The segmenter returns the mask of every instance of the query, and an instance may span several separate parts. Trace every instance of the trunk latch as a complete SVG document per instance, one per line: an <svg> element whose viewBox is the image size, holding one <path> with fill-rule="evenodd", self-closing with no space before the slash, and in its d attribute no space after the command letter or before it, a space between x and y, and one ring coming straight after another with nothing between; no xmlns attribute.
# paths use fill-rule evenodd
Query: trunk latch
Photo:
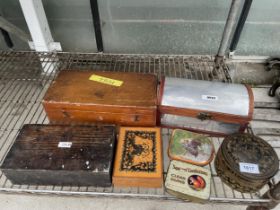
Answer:
<svg viewBox="0 0 280 210"><path fill-rule="evenodd" d="M207 120L211 120L212 118L211 114L204 112L200 112L199 114L198 112L197 118L201 120L202 121Z"/></svg>

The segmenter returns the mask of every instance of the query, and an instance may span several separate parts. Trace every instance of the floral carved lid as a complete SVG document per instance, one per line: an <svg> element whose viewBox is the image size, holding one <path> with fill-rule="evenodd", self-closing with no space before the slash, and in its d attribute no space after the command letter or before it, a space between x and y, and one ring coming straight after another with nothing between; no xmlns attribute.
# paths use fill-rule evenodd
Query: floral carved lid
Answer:
<svg viewBox="0 0 280 210"><path fill-rule="evenodd" d="M169 151L168 151L170 159L178 160L189 163L201 166L206 165L213 159L214 153L214 148L211 139L205 135L195 133L179 129L175 129L173 132L170 142L169 147Z"/></svg>
<svg viewBox="0 0 280 210"><path fill-rule="evenodd" d="M239 174L244 177L251 179L266 179L270 178L276 174L279 168L279 163L277 155L272 146L262 139L256 136L249 134L234 134L225 138L221 146L221 151L226 162L228 164Z"/></svg>

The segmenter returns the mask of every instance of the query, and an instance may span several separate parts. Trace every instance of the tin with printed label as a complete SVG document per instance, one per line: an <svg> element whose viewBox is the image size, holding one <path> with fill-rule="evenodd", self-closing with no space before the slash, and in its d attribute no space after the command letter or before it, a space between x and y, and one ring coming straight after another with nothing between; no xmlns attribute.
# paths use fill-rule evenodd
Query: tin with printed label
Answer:
<svg viewBox="0 0 280 210"><path fill-rule="evenodd" d="M187 200L195 202L202 203L208 200L210 196L210 183L211 173L208 169L179 161L173 159L170 163L165 183L165 186L168 193L173 195L184 200Z"/></svg>
<svg viewBox="0 0 280 210"><path fill-rule="evenodd" d="M208 136L184 130L178 129L174 129L172 135L169 145L168 154L171 160L172 159L177 160L189 163L196 165L202 166L206 165L211 162L214 156L214 148L213 144L211 140Z"/></svg>

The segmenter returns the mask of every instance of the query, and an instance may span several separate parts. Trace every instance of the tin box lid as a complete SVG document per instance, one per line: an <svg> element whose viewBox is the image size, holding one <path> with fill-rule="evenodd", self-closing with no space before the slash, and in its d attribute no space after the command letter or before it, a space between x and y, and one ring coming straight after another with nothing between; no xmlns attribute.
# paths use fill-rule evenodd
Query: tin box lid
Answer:
<svg viewBox="0 0 280 210"><path fill-rule="evenodd" d="M175 129L173 132L170 142L169 146L169 150L168 153L170 158L173 159L178 160L197 165L201 165L202 166L207 164L213 159L214 151L214 147L212 143L212 142L208 136L187 131L179 129Z"/></svg>
<svg viewBox="0 0 280 210"><path fill-rule="evenodd" d="M226 162L239 174L244 177L251 179L268 179L275 175L279 168L279 163L277 155L273 148L264 140L256 136L249 134L234 134L225 138L221 146L221 151Z"/></svg>
<svg viewBox="0 0 280 210"><path fill-rule="evenodd" d="M195 198L205 200L209 199L210 195L210 182L211 174L209 170L205 168L182 162L174 160L173 159L170 163L167 175L165 182L165 187L168 189L184 195L189 199L192 200Z"/></svg>
<svg viewBox="0 0 280 210"><path fill-rule="evenodd" d="M247 86L240 84L232 84L228 83L193 80L179 78L165 77L162 84L159 102L161 107L175 107L179 109L197 110L202 111L215 113L219 113L233 116L232 115L245 118L251 118L253 106L253 95L251 89Z"/></svg>

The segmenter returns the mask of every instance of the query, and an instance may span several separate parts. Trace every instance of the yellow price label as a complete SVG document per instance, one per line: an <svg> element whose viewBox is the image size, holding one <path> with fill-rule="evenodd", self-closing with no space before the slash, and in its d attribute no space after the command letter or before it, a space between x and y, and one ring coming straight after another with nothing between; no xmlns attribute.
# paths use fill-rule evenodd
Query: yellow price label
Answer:
<svg viewBox="0 0 280 210"><path fill-rule="evenodd" d="M119 87L120 86L123 84L123 81L111 79L106 77L101 76L93 74L93 75L90 76L89 80L99 82L105 84Z"/></svg>

